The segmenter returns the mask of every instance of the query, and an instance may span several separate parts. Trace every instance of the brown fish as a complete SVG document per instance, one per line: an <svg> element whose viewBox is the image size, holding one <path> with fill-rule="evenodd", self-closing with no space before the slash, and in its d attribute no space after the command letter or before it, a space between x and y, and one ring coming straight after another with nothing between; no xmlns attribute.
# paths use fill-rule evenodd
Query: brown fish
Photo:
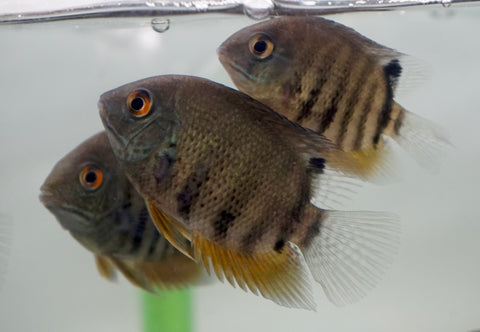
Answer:
<svg viewBox="0 0 480 332"><path fill-rule="evenodd" d="M229 37L217 50L219 58L237 88L295 122L325 136L345 151L350 151L363 167L366 175L370 176L383 167L388 155L383 148L382 135L391 137L424 166L430 166L441 148L449 142L436 126L407 111L393 100L395 88L402 72L402 54L366 38L352 29L332 21L318 17L297 16L276 18L247 27Z"/></svg>
<svg viewBox="0 0 480 332"><path fill-rule="evenodd" d="M132 183L146 200L155 223L169 241L187 255L201 261L208 268L212 267L219 278L285 306L315 309L310 280L311 276L322 285L329 299L338 305L354 301L378 281L378 273L390 259L396 233L395 220L385 213L328 211L315 206L311 202L317 191L334 192L345 177L338 169L355 168L354 162L347 153L339 150L325 138L295 124L245 94L207 80L196 77L168 75L149 78L128 84L103 94L99 102L100 114L115 153ZM193 247L184 245L185 238L191 241ZM318 179L325 179L320 183L331 184L318 187Z"/></svg>
<svg viewBox="0 0 480 332"><path fill-rule="evenodd" d="M200 278L203 268L174 248L157 230L151 220L143 199L135 190L120 169L104 131L85 141L59 161L55 166L41 188L40 200L55 216L61 225L83 246L95 255L97 267L101 275L110 280L115 277L115 269L119 270L130 282L148 291L181 286L197 282Z"/></svg>

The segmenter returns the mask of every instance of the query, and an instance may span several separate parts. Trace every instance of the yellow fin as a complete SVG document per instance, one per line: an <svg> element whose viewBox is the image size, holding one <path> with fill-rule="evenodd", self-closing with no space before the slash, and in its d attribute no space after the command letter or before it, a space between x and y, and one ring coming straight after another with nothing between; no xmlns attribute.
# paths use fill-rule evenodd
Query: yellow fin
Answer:
<svg viewBox="0 0 480 332"><path fill-rule="evenodd" d="M250 289L253 293L258 294L282 306L301 308L315 310L316 304L313 298L310 274L304 258L299 248L289 241L280 252L273 251L259 254L245 254L224 248L204 238L194 235L192 241L196 258L203 263L209 273L211 266L220 280L224 277L233 285L233 280L244 290Z"/></svg>
<svg viewBox="0 0 480 332"><path fill-rule="evenodd" d="M193 259L193 249L190 242L191 236L184 226L179 222L174 219L167 216L155 206L155 204L147 200L146 199L146 204L151 217L154 223L157 228L170 243L177 249L185 255L192 259Z"/></svg>
<svg viewBox="0 0 480 332"><path fill-rule="evenodd" d="M370 146L361 150L349 152L356 161L359 173L364 178L371 179L377 177L381 178L389 176L393 171L391 168L391 162L393 159L391 148L385 141L383 136L379 141L376 147Z"/></svg>
<svg viewBox="0 0 480 332"><path fill-rule="evenodd" d="M161 261L153 261L131 260L116 258L111 258L112 262L131 283L145 290L153 293L157 290L164 289L177 288L190 285L199 281L203 270L201 266L186 256L178 252L179 253Z"/></svg>
<svg viewBox="0 0 480 332"><path fill-rule="evenodd" d="M115 269L113 263L105 256L95 255L95 261L97 268L98 271L100 275L110 281L114 281L116 276Z"/></svg>

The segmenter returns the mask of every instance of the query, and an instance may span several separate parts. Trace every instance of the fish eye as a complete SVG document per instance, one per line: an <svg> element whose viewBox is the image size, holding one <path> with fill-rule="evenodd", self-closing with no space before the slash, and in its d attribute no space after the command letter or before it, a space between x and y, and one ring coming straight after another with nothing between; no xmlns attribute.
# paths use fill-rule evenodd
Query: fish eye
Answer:
<svg viewBox="0 0 480 332"><path fill-rule="evenodd" d="M94 166L89 165L87 166L86 166L80 171L79 178L81 185L86 189L90 190L94 190L100 187L103 181L103 173L101 170Z"/></svg>
<svg viewBox="0 0 480 332"><path fill-rule="evenodd" d="M257 34L252 37L249 42L249 49L251 53L255 56L260 59L264 59L272 54L274 47L274 45L271 39L267 36L263 34Z"/></svg>
<svg viewBox="0 0 480 332"><path fill-rule="evenodd" d="M140 89L133 92L128 96L127 101L127 106L130 113L135 117L140 118L145 116L151 111L152 101L150 95L146 90Z"/></svg>

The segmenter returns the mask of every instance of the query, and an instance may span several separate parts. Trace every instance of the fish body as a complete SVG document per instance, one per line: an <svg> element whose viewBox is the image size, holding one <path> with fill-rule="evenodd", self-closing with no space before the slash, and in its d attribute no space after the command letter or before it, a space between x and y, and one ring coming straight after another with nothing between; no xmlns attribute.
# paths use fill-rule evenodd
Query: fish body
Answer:
<svg viewBox="0 0 480 332"><path fill-rule="evenodd" d="M325 136L345 151L350 151L364 167L367 175L382 166L380 161L386 157L378 154L383 148L382 136L389 136L398 142L422 164L427 165L437 147L449 143L441 131L429 122L407 111L393 99L395 89L402 73L403 54L376 43L353 30L340 24L320 17L294 16L277 18L247 27L230 36L217 50L219 59L234 83L239 89L295 122Z"/></svg>
<svg viewBox="0 0 480 332"><path fill-rule="evenodd" d="M157 230L151 220L143 198L137 193L122 171L113 153L105 132L101 132L85 141L58 162L42 185L40 199L44 206L56 217L59 222L81 245L94 254L100 275L113 280L115 268L134 284L149 291L153 291L157 288L166 288L179 286L195 282L201 274L201 267L174 248Z"/></svg>
<svg viewBox="0 0 480 332"><path fill-rule="evenodd" d="M128 84L103 94L99 102L100 114L114 151L131 182L146 200L154 222L168 240L187 255L203 262L207 269L213 268L218 277L270 299L282 305L312 309L315 305L310 286L311 275L322 284L329 298L336 303L352 300L361 292L358 284L346 282L341 291L335 289L341 281L334 269L328 270L321 267L329 260L336 259L326 247L335 236L343 236L351 220L365 218L363 213L345 213L324 210L313 205L310 201L316 189L314 180L318 177L329 178L333 183L344 174L337 169L355 169L355 161L322 136L296 125L257 101L242 93L213 82L196 77L168 75L149 78ZM386 219L384 214L371 213L372 225L382 228ZM347 245L335 257L351 256ZM178 243L185 238L191 241L191 247ZM352 228L363 234L362 222ZM375 252L367 250L367 256L375 260ZM376 236L373 231L369 236L375 244Z"/></svg>

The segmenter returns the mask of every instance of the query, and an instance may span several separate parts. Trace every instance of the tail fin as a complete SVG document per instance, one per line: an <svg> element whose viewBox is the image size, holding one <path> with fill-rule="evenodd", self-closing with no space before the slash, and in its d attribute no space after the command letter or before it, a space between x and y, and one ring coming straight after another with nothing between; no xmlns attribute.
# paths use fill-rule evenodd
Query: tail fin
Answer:
<svg viewBox="0 0 480 332"><path fill-rule="evenodd" d="M431 122L402 108L399 117L398 123L395 134L391 137L423 167L428 169L437 166L441 156L445 149L452 146L443 130ZM395 104L399 107L402 106Z"/></svg>
<svg viewBox="0 0 480 332"><path fill-rule="evenodd" d="M326 295L333 304L340 306L357 301L365 295L366 291L374 287L378 282L387 265L392 261L399 243L399 224L397 218L393 215L381 212L347 212L318 210L316 236L310 239L302 249L304 256L315 281L320 283Z"/></svg>

